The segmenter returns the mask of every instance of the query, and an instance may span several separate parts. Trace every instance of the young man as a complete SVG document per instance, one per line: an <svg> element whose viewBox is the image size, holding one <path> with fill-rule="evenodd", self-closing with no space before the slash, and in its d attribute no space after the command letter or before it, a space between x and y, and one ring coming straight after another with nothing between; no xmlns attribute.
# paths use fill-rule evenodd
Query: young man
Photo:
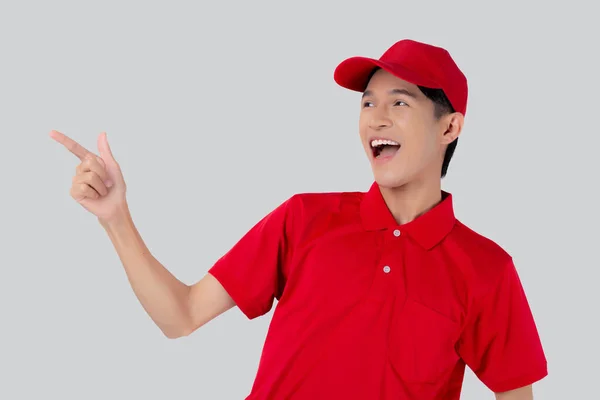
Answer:
<svg viewBox="0 0 600 400"><path fill-rule="evenodd" d="M375 181L367 192L309 193L293 195L261 220L194 285L188 286L173 277L149 252L134 225L125 198L125 180L103 134L99 138L99 158L56 130L50 134L82 160L72 184L71 196L97 216L115 246L134 291L149 315L170 339L189 334L235 305L250 319L266 314L278 299L253 387L247 399L459 399L466 365L500 399L532 399L531 385L547 375L546 361L538 333L511 256L497 244L465 226L453 214L452 195L440 189L465 119L467 100L467 80L445 49L410 40L398 41L378 59L354 57L340 63L333 78L342 86L362 93L359 127L361 140L371 164Z"/></svg>

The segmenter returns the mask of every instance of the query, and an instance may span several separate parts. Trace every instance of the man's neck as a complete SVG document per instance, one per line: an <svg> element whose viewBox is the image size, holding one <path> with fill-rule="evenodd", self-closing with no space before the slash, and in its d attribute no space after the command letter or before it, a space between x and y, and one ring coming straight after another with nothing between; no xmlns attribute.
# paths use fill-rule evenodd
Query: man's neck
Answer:
<svg viewBox="0 0 600 400"><path fill-rule="evenodd" d="M442 199L441 183L441 179L433 180L419 180L411 182L399 187L393 188L380 187L382 195L389 209L396 220L400 224L406 224L429 210L439 203Z"/></svg>

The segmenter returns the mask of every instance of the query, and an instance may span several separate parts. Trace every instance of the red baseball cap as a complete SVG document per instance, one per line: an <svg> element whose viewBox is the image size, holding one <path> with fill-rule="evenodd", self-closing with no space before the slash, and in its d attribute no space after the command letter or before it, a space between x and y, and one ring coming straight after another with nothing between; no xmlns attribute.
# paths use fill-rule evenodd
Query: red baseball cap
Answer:
<svg viewBox="0 0 600 400"><path fill-rule="evenodd" d="M397 42L393 45L378 59L363 57L352 57L341 62L334 71L334 79L339 85L348 89L361 92L365 90L369 78L374 68L379 67L397 77L413 84L430 88L442 89L455 110L466 116L468 92L467 79L452 58L447 50L436 46L408 39L404 39Z"/></svg>

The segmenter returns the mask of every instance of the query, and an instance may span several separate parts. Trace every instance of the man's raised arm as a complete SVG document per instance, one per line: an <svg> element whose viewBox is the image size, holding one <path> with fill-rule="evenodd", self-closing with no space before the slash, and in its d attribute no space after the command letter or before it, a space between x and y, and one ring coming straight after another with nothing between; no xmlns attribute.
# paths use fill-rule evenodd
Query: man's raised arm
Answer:
<svg viewBox="0 0 600 400"><path fill-rule="evenodd" d="M77 202L97 217L109 236L122 263L133 291L150 317L167 337L174 338L188 335L196 329L235 305L232 299L219 282L212 275L208 274L193 286L186 285L171 274L149 251L134 224L126 200L126 185L119 165L113 157L105 133L101 134L98 139L99 156L89 151L73 140L60 132L52 131L50 136L65 147L81 161L73 178L70 194Z"/></svg>

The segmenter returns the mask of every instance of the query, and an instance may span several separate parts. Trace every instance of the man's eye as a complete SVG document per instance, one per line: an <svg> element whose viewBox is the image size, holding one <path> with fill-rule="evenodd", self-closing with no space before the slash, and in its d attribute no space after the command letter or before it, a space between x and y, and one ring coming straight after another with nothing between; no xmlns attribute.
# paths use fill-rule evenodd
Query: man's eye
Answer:
<svg viewBox="0 0 600 400"><path fill-rule="evenodd" d="M364 109L366 107L370 107L372 106L372 102L368 101L365 101L363 104Z"/></svg>
<svg viewBox="0 0 600 400"><path fill-rule="evenodd" d="M395 103L393 104L396 106L407 105L406 103L400 100L399 100Z"/></svg>

